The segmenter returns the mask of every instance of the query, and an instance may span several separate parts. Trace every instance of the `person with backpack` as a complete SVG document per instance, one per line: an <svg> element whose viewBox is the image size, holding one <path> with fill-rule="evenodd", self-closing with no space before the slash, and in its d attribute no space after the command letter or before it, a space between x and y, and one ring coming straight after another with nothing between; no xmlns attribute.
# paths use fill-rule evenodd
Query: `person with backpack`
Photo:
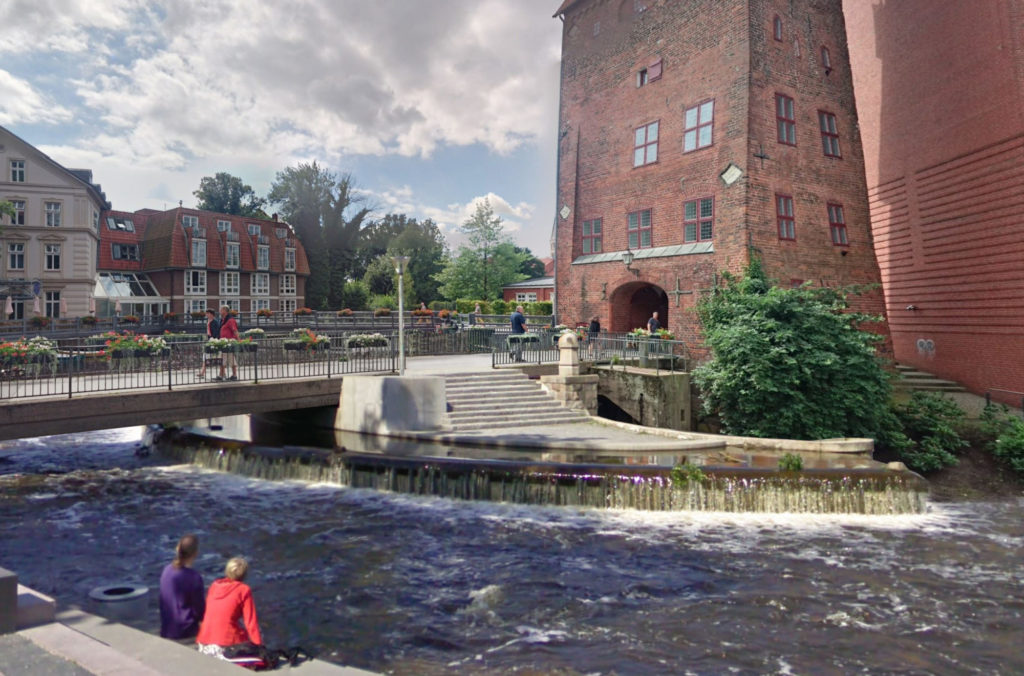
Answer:
<svg viewBox="0 0 1024 676"><path fill-rule="evenodd" d="M219 337L237 340L240 336L237 323L228 306L222 306L220 311L221 317ZM221 381L227 380L234 381L238 381L238 372L237 357L233 351L227 351L223 353L219 374L216 380ZM229 363L232 370L232 374L230 378L225 378L226 372L226 367Z"/></svg>
<svg viewBox="0 0 1024 676"><path fill-rule="evenodd" d="M220 321L218 320L216 311L209 307L206 311L207 318L206 327L206 334L208 340L220 337ZM204 379L206 374L206 356L203 352L202 361L202 365L200 370L197 374L197 379Z"/></svg>

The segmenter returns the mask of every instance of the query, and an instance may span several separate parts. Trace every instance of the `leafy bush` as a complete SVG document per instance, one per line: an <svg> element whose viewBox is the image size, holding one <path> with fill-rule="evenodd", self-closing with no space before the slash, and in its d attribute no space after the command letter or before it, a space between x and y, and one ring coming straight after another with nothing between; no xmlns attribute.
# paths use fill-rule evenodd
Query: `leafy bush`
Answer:
<svg viewBox="0 0 1024 676"><path fill-rule="evenodd" d="M778 467L780 471L801 471L803 468L803 460L800 455L792 453L786 453L779 458Z"/></svg>
<svg viewBox="0 0 1024 676"><path fill-rule="evenodd" d="M273 316L273 311L268 308L262 308L257 311L257 317L266 317L268 318Z"/></svg>
<svg viewBox="0 0 1024 676"><path fill-rule="evenodd" d="M1024 473L1024 421L1017 419L1011 419L995 443L993 454L1008 464L1015 472Z"/></svg>
<svg viewBox="0 0 1024 676"><path fill-rule="evenodd" d="M704 481L706 476L700 467L687 461L687 462L676 466L672 468L670 475L671 480L674 485L680 486L684 486L690 483L700 483Z"/></svg>
<svg viewBox="0 0 1024 676"><path fill-rule="evenodd" d="M506 314L510 313L515 309L516 305L514 302L510 303L500 299L491 301L490 306L490 314Z"/></svg>
<svg viewBox="0 0 1024 676"><path fill-rule="evenodd" d="M369 308L368 302L370 297L370 293L366 285L359 279L354 281L346 282L342 288L339 300L341 306L357 310L364 310Z"/></svg>
<svg viewBox="0 0 1024 676"><path fill-rule="evenodd" d="M771 284L756 258L748 266L741 281L726 272L726 285L700 302L698 311L712 359L694 370L694 380L701 391L705 414L718 415L728 433L771 438L817 439L840 437L874 437L881 429L894 426L889 405L891 382L876 351L879 335L858 329L858 323L877 319L850 311L846 296L853 290L811 287L781 288Z"/></svg>
<svg viewBox="0 0 1024 676"><path fill-rule="evenodd" d="M380 333L373 334L356 334L348 336L346 343L346 347L384 347L388 346L388 339Z"/></svg>
<svg viewBox="0 0 1024 676"><path fill-rule="evenodd" d="M907 403L895 407L895 414L910 442L908 446L900 451L900 459L910 468L923 473L958 464L955 453L969 444L958 434L957 427L963 423L966 414L954 401L936 393L914 392Z"/></svg>
<svg viewBox="0 0 1024 676"><path fill-rule="evenodd" d="M528 303L529 307L528 310L528 314L535 315L551 315L553 310L551 301L538 301L536 302Z"/></svg>
<svg viewBox="0 0 1024 676"><path fill-rule="evenodd" d="M484 300L467 300L461 299L456 301L456 309L461 314L469 314L473 313L477 304L481 305L481 314L492 314L492 309L490 303Z"/></svg>
<svg viewBox="0 0 1024 676"><path fill-rule="evenodd" d="M384 308L391 310L398 310L398 305L395 297L387 295L372 295L369 300L370 307L377 309Z"/></svg>

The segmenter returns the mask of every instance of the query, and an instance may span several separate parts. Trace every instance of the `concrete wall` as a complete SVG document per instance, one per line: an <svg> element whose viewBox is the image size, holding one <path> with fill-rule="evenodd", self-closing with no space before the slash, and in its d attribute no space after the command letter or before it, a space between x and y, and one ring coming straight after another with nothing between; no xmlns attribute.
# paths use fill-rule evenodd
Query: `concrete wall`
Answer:
<svg viewBox="0 0 1024 676"><path fill-rule="evenodd" d="M687 431L691 430L690 373L655 372L633 368L620 369L605 367L595 367L590 372L599 376L598 392L630 415L641 425Z"/></svg>
<svg viewBox="0 0 1024 676"><path fill-rule="evenodd" d="M344 379L335 425L337 430L375 434L386 434L396 432L442 430L447 423L445 385L444 378L435 376L349 376Z"/></svg>

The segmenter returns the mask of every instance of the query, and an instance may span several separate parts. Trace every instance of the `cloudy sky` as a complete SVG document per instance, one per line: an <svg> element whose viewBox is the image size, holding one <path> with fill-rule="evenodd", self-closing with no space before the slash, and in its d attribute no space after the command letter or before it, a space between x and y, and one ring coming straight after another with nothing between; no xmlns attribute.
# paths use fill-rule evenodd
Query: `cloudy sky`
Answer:
<svg viewBox="0 0 1024 676"><path fill-rule="evenodd" d="M554 208L560 21L550 18L559 0L33 0L0 0L0 123L68 167L91 168L117 210L193 205L200 178L222 170L238 175L264 195L279 169L313 159L337 172L350 172L381 215L392 211L432 218L450 233L473 211L475 201L487 196L516 241L546 256Z"/></svg>

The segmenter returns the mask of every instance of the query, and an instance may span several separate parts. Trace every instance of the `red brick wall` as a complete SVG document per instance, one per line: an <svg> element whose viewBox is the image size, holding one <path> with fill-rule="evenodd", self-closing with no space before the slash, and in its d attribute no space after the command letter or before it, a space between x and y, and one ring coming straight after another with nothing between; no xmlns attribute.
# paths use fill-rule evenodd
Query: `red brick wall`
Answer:
<svg viewBox="0 0 1024 676"><path fill-rule="evenodd" d="M961 382L978 393L991 389L1024 391L1024 275L1022 271L1021 215L1024 197L1024 0L904 0L885 4L846 2L844 8L850 32L850 53L864 142L872 224L897 360ZM1017 395L1005 399L1019 404Z"/></svg>
<svg viewBox="0 0 1024 676"><path fill-rule="evenodd" d="M559 321L571 325L596 315L613 331L643 326L652 309L659 309L663 324L688 342L699 341L697 318L691 310L702 289L712 288L722 271L738 272L747 263L751 246L764 260L768 273L786 283L799 279L828 285L879 282L870 232L862 156L849 69L825 73L819 62L820 46L828 45L834 60L846 58L844 23L839 0L696 0L689 2L648 2L646 11L635 15L632 3L580 2L568 12L564 26L560 124L558 209L569 207L568 219L558 218L557 287ZM651 208L653 247L683 244L683 204L706 195L715 198L713 252L634 260L630 270L620 261L573 265L582 254L582 221L602 217L604 252L624 251L627 246L627 213ZM691 152L683 152L684 110L708 99L715 99L713 145ZM774 93L784 92L795 98L798 140L795 148L776 143ZM659 123L658 163L633 168L633 130L656 119ZM820 108L837 115L843 159L825 158L816 116ZM794 196L797 241L779 241L774 198L777 192ZM830 201L844 205L850 245L842 248L832 245L826 207ZM637 88L636 72L659 57L664 65L661 79ZM636 307L635 294L652 285L664 293L679 290L692 293L661 295L661 300ZM744 171L743 177L729 187L718 176L732 162ZM879 290L859 301L866 310L884 312ZM774 41L770 27L776 13L783 19L784 41Z"/></svg>

